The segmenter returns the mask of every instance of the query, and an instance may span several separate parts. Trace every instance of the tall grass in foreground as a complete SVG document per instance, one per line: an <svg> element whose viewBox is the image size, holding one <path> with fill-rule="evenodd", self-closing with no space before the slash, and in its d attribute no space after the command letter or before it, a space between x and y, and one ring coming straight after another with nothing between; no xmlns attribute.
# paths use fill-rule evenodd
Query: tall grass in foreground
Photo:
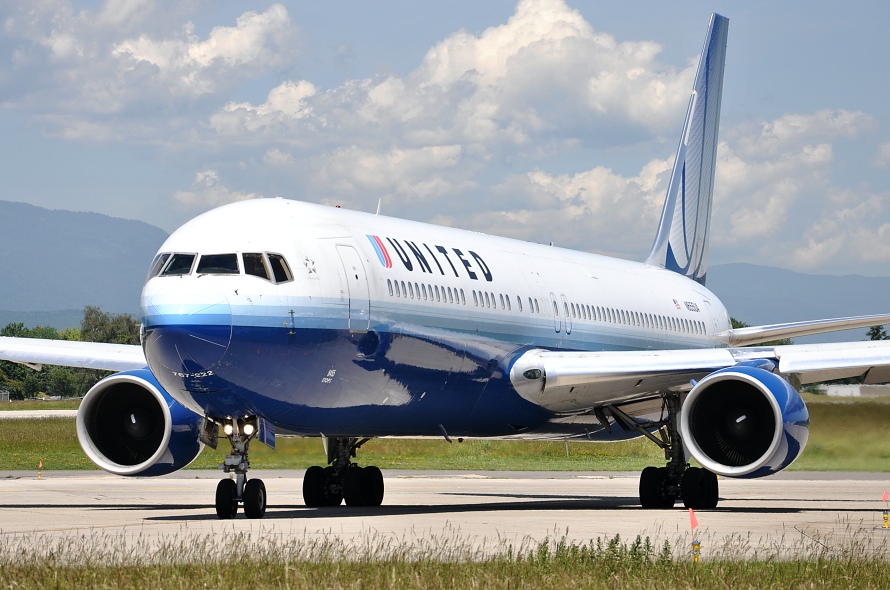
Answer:
<svg viewBox="0 0 890 590"><path fill-rule="evenodd" d="M656 544L640 536L628 544L617 536L578 544L562 538L517 547L500 542L486 549L450 533L409 543L371 534L349 543L332 536L289 536L231 531L219 536L178 536L174 539L94 534L68 538L0 537L0 587L17 588L43 587L80 588L129 587L158 589L192 587L235 588L355 588L365 590L384 588L706 588L890 588L890 573L884 544L874 548L864 539L847 539L845 547L834 549L819 541L809 546L802 544L789 556L756 548L752 560L738 560L753 549L744 539L729 539L701 563L692 564L683 542Z"/></svg>

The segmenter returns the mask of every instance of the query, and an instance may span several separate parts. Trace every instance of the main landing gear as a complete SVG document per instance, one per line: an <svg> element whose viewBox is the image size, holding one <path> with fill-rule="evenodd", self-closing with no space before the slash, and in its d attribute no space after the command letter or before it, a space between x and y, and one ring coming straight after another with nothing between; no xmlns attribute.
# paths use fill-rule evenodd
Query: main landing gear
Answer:
<svg viewBox="0 0 890 590"><path fill-rule="evenodd" d="M217 486L215 504L217 514L220 519L234 519L237 513L239 504L243 505L245 517L253 519L263 517L266 509L266 489L261 479L247 479L247 472L249 468L248 450L250 441L257 434L257 425L254 419L239 419L224 423L223 430L232 447L232 451L220 466L225 473L235 473L235 479L221 479Z"/></svg>
<svg viewBox="0 0 890 590"><path fill-rule="evenodd" d="M646 467L641 474L639 484L639 496L642 507L647 509L670 508L681 498L685 507L696 509L711 509L717 506L719 498L719 486L716 474L701 468L691 467L687 463L679 431L680 396L676 392L663 396L663 415L666 411L667 417L657 422L639 423L618 408L610 407L609 412L616 421L626 430L635 429L650 439L663 449L668 462L665 467ZM660 437L655 435L650 431L658 429Z"/></svg>
<svg viewBox="0 0 890 590"><path fill-rule="evenodd" d="M327 458L329 467L314 466L307 469L303 482L303 497L307 507L339 506L344 499L348 506L374 507L381 504L384 494L384 483L381 471L376 466L360 467L349 460L356 456L357 449L371 439L352 437L337 437L327 439Z"/></svg>

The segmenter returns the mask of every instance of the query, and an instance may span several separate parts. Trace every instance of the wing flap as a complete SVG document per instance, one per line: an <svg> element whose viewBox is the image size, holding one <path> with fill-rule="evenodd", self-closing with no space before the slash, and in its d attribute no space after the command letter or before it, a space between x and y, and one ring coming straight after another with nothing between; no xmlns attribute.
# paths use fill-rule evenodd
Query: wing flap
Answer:
<svg viewBox="0 0 890 590"><path fill-rule="evenodd" d="M0 337L0 359L24 364L33 368L38 368L44 364L118 371L144 368L147 364L141 346L72 341L4 337Z"/></svg>

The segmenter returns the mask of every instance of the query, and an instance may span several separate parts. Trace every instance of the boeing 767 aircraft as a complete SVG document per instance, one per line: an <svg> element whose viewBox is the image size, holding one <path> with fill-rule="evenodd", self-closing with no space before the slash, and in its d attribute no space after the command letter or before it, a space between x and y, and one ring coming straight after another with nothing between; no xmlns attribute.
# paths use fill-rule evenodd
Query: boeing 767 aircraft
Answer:
<svg viewBox="0 0 890 590"><path fill-rule="evenodd" d="M250 444L274 445L276 428L323 439L328 464L307 469L302 489L306 506L378 506L384 498L382 471L355 463L360 447L377 436L605 441L645 436L665 451L666 465L644 468L638 485L642 507L715 507L718 502L718 476L751 478L777 473L801 454L808 438L808 411L793 384L864 375L866 382L890 381L890 342L742 347L772 340L890 322L890 314L733 329L725 306L705 287L709 231L728 20L716 14L711 17L654 245L645 262L633 262L455 229L282 199L261 199L227 205L198 216L170 235L152 263L142 293L142 346L129 346L0 338L0 358L21 362L93 367L121 371L101 381L85 395L76 419L78 437L87 456L105 471L124 476L160 476L188 466L206 444L215 447L222 438L232 445L222 469L237 476L219 481L214 504L219 518L233 518L241 506L248 519L264 516L267 498L262 480L248 477Z"/></svg>

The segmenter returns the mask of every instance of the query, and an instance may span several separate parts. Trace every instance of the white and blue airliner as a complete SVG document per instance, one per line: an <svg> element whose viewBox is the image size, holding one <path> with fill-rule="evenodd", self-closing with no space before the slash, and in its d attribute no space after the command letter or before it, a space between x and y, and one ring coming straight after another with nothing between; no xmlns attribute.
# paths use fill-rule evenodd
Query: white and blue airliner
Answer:
<svg viewBox="0 0 890 590"><path fill-rule="evenodd" d="M890 314L733 329L723 303L706 288L707 255L728 20L716 13L711 19L687 111L662 216L649 257L642 263L359 212L275 198L234 203L202 214L172 233L153 260L142 293L142 347L1 338L0 358L32 364L45 363L119 370L88 391L77 414L77 434L86 455L102 469L124 476L164 475L187 466L206 445L231 444L222 470L237 476L220 480L214 503L219 518L233 518L241 506L247 518L262 518L267 507L263 481L248 477L250 444L256 441L274 447L276 429L324 440L327 464L306 470L302 495L307 506L380 506L385 492L381 470L355 462L360 446L380 436L605 441L645 436L665 451L666 465L647 467L641 474L639 492L643 507L715 507L718 502L718 477L761 477L789 466L806 447L809 413L793 384L864 375L867 382L890 380L890 342L856 342L817 345L745 346L784 338L890 322Z"/></svg>

